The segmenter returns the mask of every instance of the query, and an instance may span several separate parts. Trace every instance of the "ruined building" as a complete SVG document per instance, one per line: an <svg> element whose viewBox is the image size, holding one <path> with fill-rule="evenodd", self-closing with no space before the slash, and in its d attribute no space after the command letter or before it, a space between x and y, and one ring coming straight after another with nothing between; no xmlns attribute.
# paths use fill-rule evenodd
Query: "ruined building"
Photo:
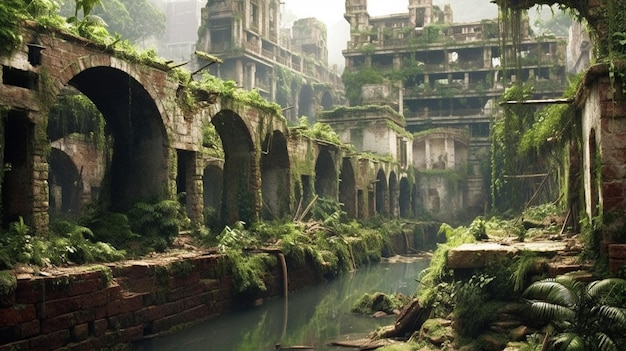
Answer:
<svg viewBox="0 0 626 351"><path fill-rule="evenodd" d="M519 79L534 86L534 98L560 97L566 84L565 40L552 37L533 37L526 18L520 31L521 43L519 49L522 59L520 67L504 70L502 64L506 57L513 57L514 50L511 42L503 46L500 37L500 25L497 19L466 23L454 23L452 10L448 4L442 9L434 5L432 0L408 0L408 13L373 17L369 15L366 0L346 0L345 17L351 28L351 39L343 53L346 61L345 77L351 77L350 82L346 81L346 92L351 103L363 105L380 104L388 105L404 116L407 131L417 133L413 139L413 165L416 169L420 201L429 212L452 207L470 214L481 213L488 198L490 139L490 124L498 112L498 101L507 86Z"/></svg>
<svg viewBox="0 0 626 351"><path fill-rule="evenodd" d="M200 25L201 21L201 10L206 2L205 0L151 0L164 12L166 19L166 29L164 34L159 43L159 54L166 58L178 61L188 61L195 50L195 46L198 38L197 29Z"/></svg>
<svg viewBox="0 0 626 351"><path fill-rule="evenodd" d="M213 54L225 61L216 68L212 68L211 73L225 80L233 80L240 86L248 90L256 89L264 97L280 104L284 109L285 116L292 121L303 115L313 118L317 110L330 108L343 103L343 85L337 72L328 66L328 55L326 25L314 18L301 19L295 22L290 30L281 27L280 0L209 0L202 11L202 22L199 32L198 50Z"/></svg>

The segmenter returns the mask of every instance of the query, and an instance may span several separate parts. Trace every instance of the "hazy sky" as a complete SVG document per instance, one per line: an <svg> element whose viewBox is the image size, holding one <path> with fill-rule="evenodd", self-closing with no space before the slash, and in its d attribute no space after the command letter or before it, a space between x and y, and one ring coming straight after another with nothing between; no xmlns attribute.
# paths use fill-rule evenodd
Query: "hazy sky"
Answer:
<svg viewBox="0 0 626 351"><path fill-rule="evenodd" d="M283 0L283 21L289 28L294 20L301 18L314 17L323 21L327 25L328 35L329 63L338 66L340 71L345 63L341 51L346 48L350 30L347 22L343 17L345 10L345 0ZM488 0L434 0L433 3L443 8L444 4L451 4L455 22L470 22L488 18L497 18L498 14L497 6L493 4ZM367 0L369 16L376 16L401 13L408 13L408 0Z"/></svg>
<svg viewBox="0 0 626 351"><path fill-rule="evenodd" d="M338 21L344 21L343 16L345 9L345 0L283 0L286 14L288 18L290 13L294 15L298 18L315 17L323 20L329 26ZM446 4L451 4L454 15L455 22L467 22L480 20L486 18L493 18L497 17L497 6L488 0L476 0L472 1L464 0L435 0L432 2L442 8ZM409 0L367 0L368 11L371 16L375 16L398 13L407 13Z"/></svg>

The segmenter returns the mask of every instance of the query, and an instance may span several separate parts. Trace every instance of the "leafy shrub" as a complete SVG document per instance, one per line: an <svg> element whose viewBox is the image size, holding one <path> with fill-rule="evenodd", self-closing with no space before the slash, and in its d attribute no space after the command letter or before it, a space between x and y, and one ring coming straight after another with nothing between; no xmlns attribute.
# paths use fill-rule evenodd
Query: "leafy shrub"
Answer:
<svg viewBox="0 0 626 351"><path fill-rule="evenodd" d="M474 337L478 335L487 328L493 317L497 304L488 303L487 285L495 279L485 275L475 275L465 282L457 282L455 287L454 327L461 336L468 337Z"/></svg>
<svg viewBox="0 0 626 351"><path fill-rule="evenodd" d="M17 280L15 275L10 271L0 271L0 302L6 299L10 294L14 292L17 286Z"/></svg>
<svg viewBox="0 0 626 351"><path fill-rule="evenodd" d="M126 215L121 213L105 212L96 211L80 221L85 226L91 228L95 240L109 243L117 247L123 247L134 241L138 240L139 236L131 231L129 221Z"/></svg>
<svg viewBox="0 0 626 351"><path fill-rule="evenodd" d="M128 221L132 232L137 234L153 243L152 248L159 252L164 251L178 234L184 222L184 218L181 207L179 202L174 200L163 200L153 204L142 202L136 203L128 213Z"/></svg>
<svg viewBox="0 0 626 351"><path fill-rule="evenodd" d="M50 226L51 230L48 236L30 236L30 229L24 222L22 218L17 222L11 223L9 231L0 238L0 264L7 269L17 263L32 264L40 266L67 264L71 262L80 264L85 263L116 261L125 258L125 252L119 250L107 243L93 241L94 235L90 229L65 220L53 220Z"/></svg>

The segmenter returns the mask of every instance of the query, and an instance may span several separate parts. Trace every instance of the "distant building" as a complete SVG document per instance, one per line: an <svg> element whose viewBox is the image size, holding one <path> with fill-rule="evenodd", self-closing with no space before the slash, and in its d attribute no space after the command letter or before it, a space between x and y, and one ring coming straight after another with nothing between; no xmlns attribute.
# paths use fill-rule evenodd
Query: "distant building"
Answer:
<svg viewBox="0 0 626 351"><path fill-rule="evenodd" d="M330 109L343 103L343 85L338 72L328 66L327 32L325 24L314 18L297 19L291 30L280 28L280 0L214 0L208 2L202 10L202 23L199 31L198 50L220 57L224 62L216 67L211 67L211 73L225 80L233 80L240 86L249 90L256 89L264 97L280 104L284 109L285 116L292 121L303 115L314 118L317 111Z"/></svg>
<svg viewBox="0 0 626 351"><path fill-rule="evenodd" d="M408 0L408 13L373 17L367 12L367 0L346 0L345 18L350 24L351 39L343 52L346 62L345 72L356 75L366 71L368 75L356 79L362 86L346 86L346 91L360 91L361 95L356 104L387 104L405 117L407 131L421 134L413 140L413 155L420 191L421 202L428 211L446 208L450 210L479 213L483 211L490 192L488 186L489 172L485 165L490 156L490 124L498 112L497 102L508 85L515 81L533 82L535 98L560 97L566 85L565 39L550 37L532 38L527 18L522 22L520 50L522 59L521 67L504 70L500 62L504 60L498 19L467 23L454 23L452 10L448 4L442 10L430 0ZM440 180L445 178L445 172L457 172L453 189ZM514 52L512 44L508 42L506 49L510 58ZM447 205L443 198L456 200L455 206ZM367 79L383 79L382 83L371 84ZM439 180L429 180L438 173Z"/></svg>
<svg viewBox="0 0 626 351"><path fill-rule="evenodd" d="M180 61L188 61L195 50L195 46L198 38L198 29L201 24L201 10L207 0L153 0L156 5L163 11L166 17L166 29L162 38L159 43L159 54L168 59Z"/></svg>

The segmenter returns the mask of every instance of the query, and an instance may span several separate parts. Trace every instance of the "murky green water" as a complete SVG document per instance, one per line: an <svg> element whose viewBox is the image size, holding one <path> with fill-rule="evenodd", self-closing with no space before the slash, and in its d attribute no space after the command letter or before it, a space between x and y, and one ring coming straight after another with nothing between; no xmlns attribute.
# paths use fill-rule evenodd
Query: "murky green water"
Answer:
<svg viewBox="0 0 626 351"><path fill-rule="evenodd" d="M276 343L285 346L305 345L314 346L316 350L339 350L343 348L329 346L328 341L349 334L364 335L380 326L393 324L396 317L388 317L377 319L367 316L357 315L350 312L353 303L365 293L376 292L414 294L418 287L415 279L422 270L428 266L429 261L425 259L412 263L381 263L362 268L328 283L291 293L286 301L282 298L276 298L258 307L226 315L216 320L206 322L176 334L151 340L135 345L134 349L147 351L170 350L270 351L276 349Z"/></svg>

